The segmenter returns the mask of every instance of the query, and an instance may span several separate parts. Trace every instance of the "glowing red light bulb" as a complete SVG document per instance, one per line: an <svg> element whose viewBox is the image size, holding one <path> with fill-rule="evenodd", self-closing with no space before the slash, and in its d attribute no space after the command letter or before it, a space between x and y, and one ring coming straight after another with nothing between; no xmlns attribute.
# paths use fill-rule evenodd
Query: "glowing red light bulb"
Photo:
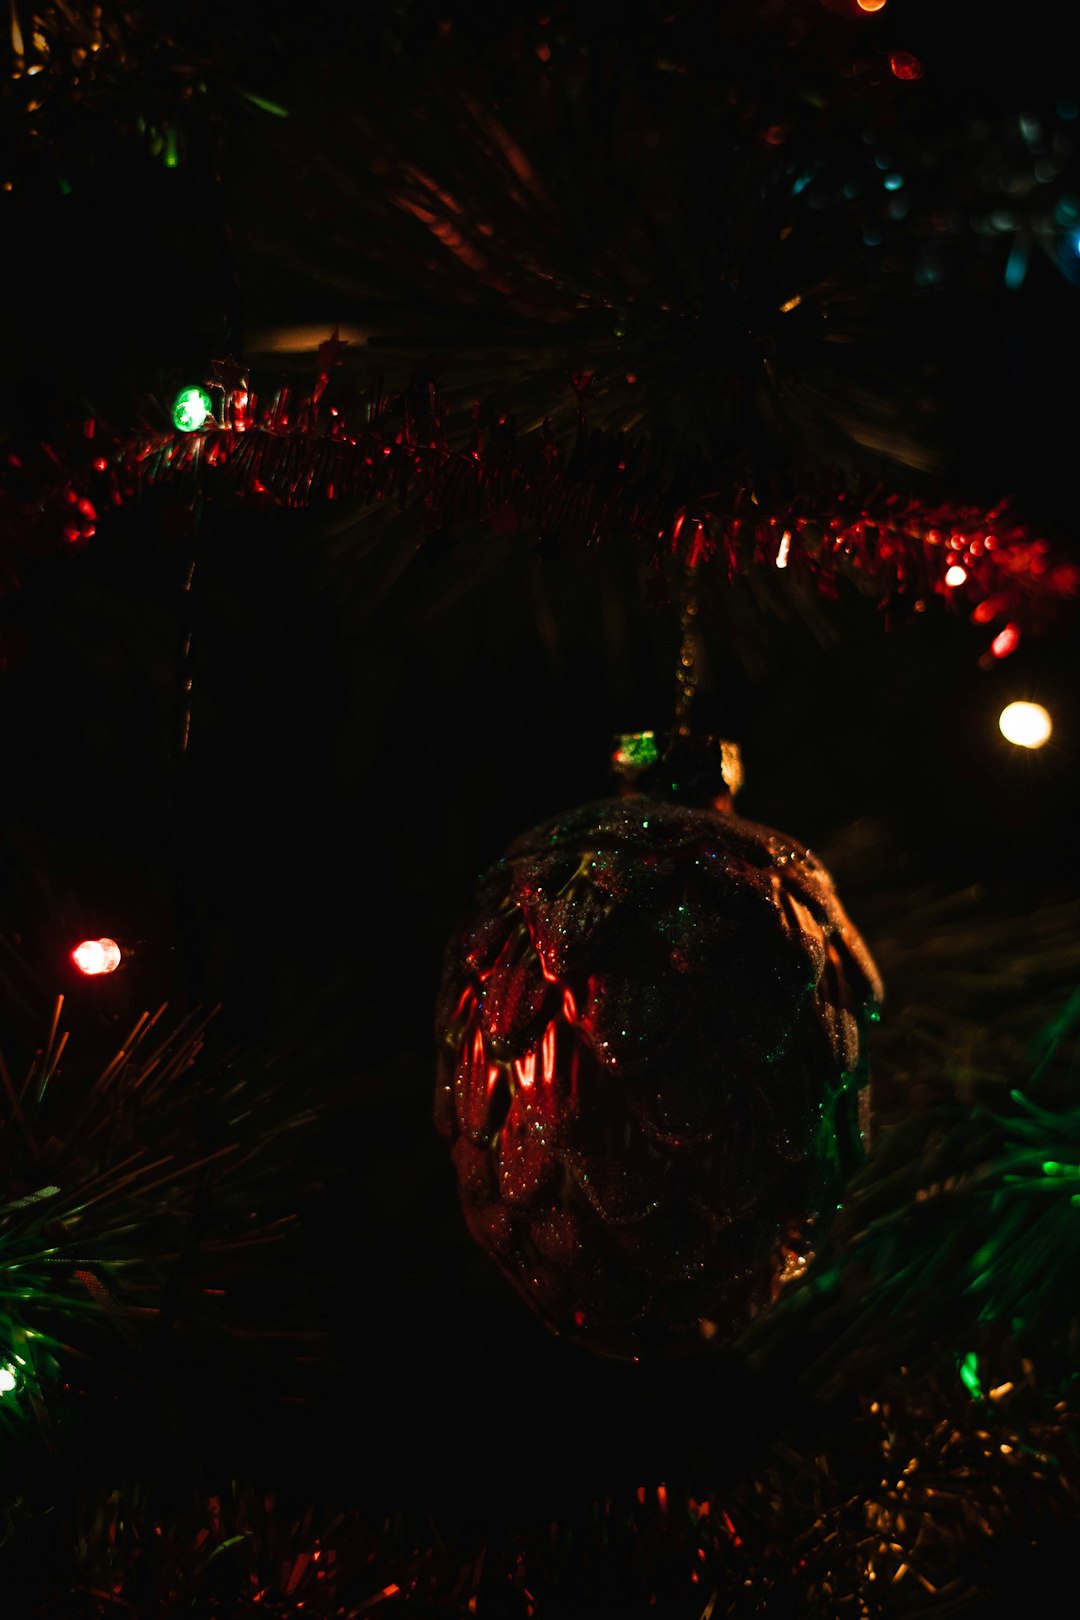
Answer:
<svg viewBox="0 0 1080 1620"><path fill-rule="evenodd" d="M923 63L912 53L902 50L894 50L890 56L890 64L891 70L895 77L903 81L915 81L923 77L925 70Z"/></svg>
<svg viewBox="0 0 1080 1620"><path fill-rule="evenodd" d="M83 941L72 950L71 955L73 961L80 972L87 976L97 976L113 972L119 967L122 957L120 946L112 938L102 938Z"/></svg>

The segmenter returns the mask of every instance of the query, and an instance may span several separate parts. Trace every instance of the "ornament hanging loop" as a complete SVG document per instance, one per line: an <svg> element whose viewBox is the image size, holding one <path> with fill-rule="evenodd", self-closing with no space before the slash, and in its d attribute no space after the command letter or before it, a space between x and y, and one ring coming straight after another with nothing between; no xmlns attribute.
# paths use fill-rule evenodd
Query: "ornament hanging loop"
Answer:
<svg viewBox="0 0 1080 1620"><path fill-rule="evenodd" d="M646 796L666 801L705 806L724 812L732 810L735 796L743 785L744 774L740 750L736 742L707 734L684 734L674 728L667 732L648 731L615 735L611 763L620 796Z"/></svg>
<svg viewBox="0 0 1080 1620"><path fill-rule="evenodd" d="M680 638L675 671L676 688L673 721L668 733L646 732L616 736L612 762L621 793L649 793L664 798L705 805L720 811L729 811L745 777L738 745L727 739L694 731L693 703L707 671L706 651L700 629L698 567L709 556L710 542L705 523L680 512L675 521L673 540L677 546L685 529L688 539L679 561L678 597Z"/></svg>

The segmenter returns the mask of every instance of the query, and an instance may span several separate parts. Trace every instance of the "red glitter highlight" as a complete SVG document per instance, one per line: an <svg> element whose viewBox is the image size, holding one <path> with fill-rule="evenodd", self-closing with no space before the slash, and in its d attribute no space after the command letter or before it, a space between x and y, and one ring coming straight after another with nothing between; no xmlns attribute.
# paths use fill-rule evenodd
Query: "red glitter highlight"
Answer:
<svg viewBox="0 0 1080 1620"><path fill-rule="evenodd" d="M554 1081L556 1050L556 1025L553 1020L548 1026L543 1037L541 1050L542 1060L542 1078L545 1085L549 1085Z"/></svg>
<svg viewBox="0 0 1080 1620"><path fill-rule="evenodd" d="M522 1089L530 1089L535 1085L537 1062L537 1055L535 1048L522 1058L514 1060L514 1069Z"/></svg>
<svg viewBox="0 0 1080 1620"><path fill-rule="evenodd" d="M551 970L541 953L537 951L537 958L543 978L548 982L554 984L559 984L558 976Z"/></svg>
<svg viewBox="0 0 1080 1620"><path fill-rule="evenodd" d="M991 645L991 650L995 658L1003 658L1011 654L1016 648L1020 639L1020 633L1018 627L1014 624L1008 624L994 639Z"/></svg>
<svg viewBox="0 0 1080 1620"><path fill-rule="evenodd" d="M473 999L474 993L471 986L466 986L461 995L455 1008L453 1016L455 1020L460 1018L469 1002Z"/></svg>
<svg viewBox="0 0 1080 1620"><path fill-rule="evenodd" d="M709 545L707 532L703 523L699 520L695 524L689 553L687 557L687 566L692 569L697 567L708 558L711 549Z"/></svg>

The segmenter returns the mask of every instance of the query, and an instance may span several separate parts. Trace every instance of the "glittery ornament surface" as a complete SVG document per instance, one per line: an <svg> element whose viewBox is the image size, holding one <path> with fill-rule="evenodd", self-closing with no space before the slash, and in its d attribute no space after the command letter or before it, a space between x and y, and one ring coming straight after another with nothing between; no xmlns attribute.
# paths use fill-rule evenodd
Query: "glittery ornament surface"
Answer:
<svg viewBox="0 0 1080 1620"><path fill-rule="evenodd" d="M550 1327L604 1353L626 1357L720 1345L798 1273L858 1154L857 1100L863 1023L881 992L876 970L821 865L796 841L729 814L637 796L591 803L546 823L519 839L484 879L474 914L449 945L437 1019L440 1048L435 1123L452 1148L465 1215L472 1234Z"/></svg>

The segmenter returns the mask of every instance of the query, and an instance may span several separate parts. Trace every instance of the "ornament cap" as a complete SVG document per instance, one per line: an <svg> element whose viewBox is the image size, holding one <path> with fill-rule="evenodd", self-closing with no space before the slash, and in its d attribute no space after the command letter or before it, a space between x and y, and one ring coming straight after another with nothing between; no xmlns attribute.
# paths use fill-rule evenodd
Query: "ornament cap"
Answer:
<svg viewBox="0 0 1080 1620"><path fill-rule="evenodd" d="M615 735L611 761L621 795L639 794L700 806L708 805L720 810L731 810L733 799L745 781L740 749L735 742L712 735L691 735L679 731L659 732L648 731Z"/></svg>

